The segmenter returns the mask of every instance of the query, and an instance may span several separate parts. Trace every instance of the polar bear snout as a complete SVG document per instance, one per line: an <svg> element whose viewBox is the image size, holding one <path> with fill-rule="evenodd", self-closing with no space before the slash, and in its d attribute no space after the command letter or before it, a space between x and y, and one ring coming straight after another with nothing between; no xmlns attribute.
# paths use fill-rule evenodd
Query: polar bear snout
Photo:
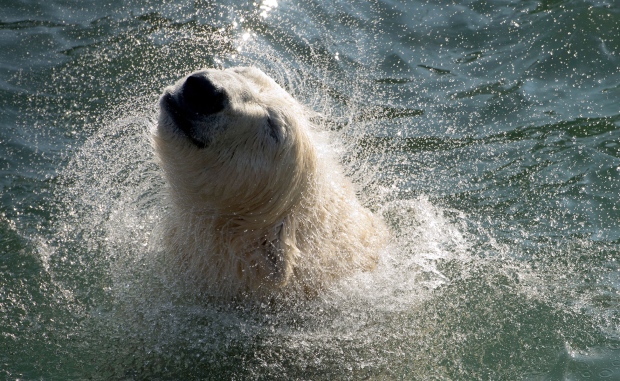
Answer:
<svg viewBox="0 0 620 381"><path fill-rule="evenodd" d="M183 135L195 146L202 149L209 145L215 132L221 128L221 112L229 106L230 100L226 91L209 78L207 71L200 71L192 74L180 81L174 86L167 88L160 100L160 108L163 119L159 121L161 129L169 131L174 135Z"/></svg>
<svg viewBox="0 0 620 381"><path fill-rule="evenodd" d="M193 114L205 116L212 115L223 110L228 100L227 96L223 89L216 87L212 81L203 73L196 73L187 77L180 91L180 104Z"/></svg>

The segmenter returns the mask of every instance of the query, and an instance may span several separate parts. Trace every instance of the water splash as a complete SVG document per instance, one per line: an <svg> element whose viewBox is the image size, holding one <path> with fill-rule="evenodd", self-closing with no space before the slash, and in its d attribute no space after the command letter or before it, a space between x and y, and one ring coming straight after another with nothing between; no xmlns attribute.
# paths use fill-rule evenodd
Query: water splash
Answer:
<svg viewBox="0 0 620 381"><path fill-rule="evenodd" d="M572 373L580 360L608 375L609 356L616 354L618 313L608 306L618 302L617 287L599 293L593 283L618 284L616 267L589 269L591 261L572 262L572 258L590 257L595 250L584 240L561 241L524 235L508 240L502 230L519 229L519 225L503 226L472 207L469 215L444 204L451 196L438 197L432 184L440 178L456 187L464 181L457 165L467 149L474 156L496 148L495 143L520 141L500 135L480 140L459 136L427 139L424 128L456 124L446 114L431 113L442 100L425 95L426 103L398 102L380 84L408 83L397 55L385 60L373 56L377 24L356 16L355 21L366 28L357 57L343 41L335 41L325 26L308 27L304 38L266 23L256 10L234 16L231 7L223 6L240 24L227 29L205 27L188 16L148 14L125 22L125 33L109 44L96 43L66 53L78 57L54 79L62 93L79 94L101 107L84 110L60 101L63 112L76 111L75 121L84 124L83 133L90 136L82 148L71 154L66 168L53 186L56 193L55 214L50 233L26 243L10 238L11 247L35 246L43 266L31 259L24 262L40 277L38 285L18 288L29 295L14 298L24 311L40 304L50 308L43 314L40 309L6 325L18 333L29 332L24 348L45 347L49 363L55 362L54 346L60 343L69 362L66 372L98 378L190 378L200 374L216 378L331 379L346 375L351 378L502 379L560 377ZM259 66L317 113L317 124L333 138L329 148L337 151L348 172L359 187L360 198L389 222L394 234L377 271L348 278L315 300L286 306L210 303L161 268L152 239L166 207L161 176L152 159L146 132L156 112L156 93L173 79L196 68L213 65L251 64ZM111 92L87 86L80 80L86 72L113 87ZM608 263L618 254L611 244L596 263ZM375 59L389 66L390 77L367 64ZM501 83L490 94L519 91ZM427 75L451 76L426 64ZM268 19L278 23L281 7L270 11ZM128 91L123 83L128 78L142 90ZM8 332L8 343L20 343L17 334ZM475 98L479 86L467 93L453 93ZM575 348L603 348L600 354ZM116 68L132 75L117 76ZM440 115L436 125L427 121ZM234 54L243 43L243 54ZM442 167L437 176L427 175ZM103 106L108 115L99 117ZM438 152L451 152L447 159Z"/></svg>

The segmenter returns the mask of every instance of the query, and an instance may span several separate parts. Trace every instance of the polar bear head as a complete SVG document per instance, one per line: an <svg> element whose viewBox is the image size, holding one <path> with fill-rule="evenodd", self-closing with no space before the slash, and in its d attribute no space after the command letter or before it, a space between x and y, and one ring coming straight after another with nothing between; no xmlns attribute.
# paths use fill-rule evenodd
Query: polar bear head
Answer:
<svg viewBox="0 0 620 381"><path fill-rule="evenodd" d="M161 111L155 139L155 147L177 203L210 213L241 216L256 223L277 220L299 199L302 188L306 186L314 171L315 157L314 149L307 136L309 128L304 108L270 78L258 69L241 67L225 70L210 69L194 72L165 90L160 102Z"/></svg>
<svg viewBox="0 0 620 381"><path fill-rule="evenodd" d="M178 235L177 241L207 241L216 246L218 239L195 238L202 233L195 230L202 227L218 237L231 257L229 263L246 263L238 266L262 269L257 278L271 278L277 283L285 282L290 274L292 257L297 251L295 244L295 215L314 180L317 160L314 146L309 136L310 128L306 110L274 81L258 69L241 67L223 70L210 69L194 72L166 89L160 100L160 114L158 124L153 134L153 142L157 157L164 171L177 220L192 219L191 232ZM205 250L183 248L178 251ZM177 243L178 247L190 243Z"/></svg>

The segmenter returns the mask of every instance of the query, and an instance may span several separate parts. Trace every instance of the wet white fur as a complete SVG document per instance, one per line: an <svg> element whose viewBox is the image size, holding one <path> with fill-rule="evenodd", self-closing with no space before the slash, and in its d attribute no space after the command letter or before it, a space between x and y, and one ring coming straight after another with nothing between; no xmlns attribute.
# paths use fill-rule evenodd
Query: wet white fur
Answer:
<svg viewBox="0 0 620 381"><path fill-rule="evenodd" d="M334 281L355 272L373 269L387 235L383 222L358 202L352 184L343 175L337 162L327 155L317 151L318 137L307 110L263 72L255 68L235 68L224 70L206 70L212 82L225 89L230 98L229 106L208 123L218 125L209 146L201 149L193 145L176 127L163 107L158 124L152 135L153 146L169 187L170 209L165 221L164 244L171 266L193 281L200 290L214 296L227 298L239 296L314 296ZM269 136L268 117L281 136L278 142ZM184 83L183 79L165 91L174 93Z"/></svg>

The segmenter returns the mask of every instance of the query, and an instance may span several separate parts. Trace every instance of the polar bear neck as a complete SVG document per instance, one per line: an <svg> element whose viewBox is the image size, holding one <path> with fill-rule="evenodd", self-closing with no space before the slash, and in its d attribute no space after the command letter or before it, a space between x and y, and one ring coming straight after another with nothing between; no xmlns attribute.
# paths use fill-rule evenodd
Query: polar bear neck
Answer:
<svg viewBox="0 0 620 381"><path fill-rule="evenodd" d="M175 214L185 220L200 220L199 226L204 226L234 235L268 229L280 223L285 216L294 215L296 210L305 205L314 205L318 203L316 190L321 172L314 147L305 143L309 138L304 137L294 145L295 149L281 154L289 157L288 161L295 163L294 165L283 164L278 170L278 175L263 179L255 179L252 187L238 187L240 192L230 192L230 175L225 167L220 171L215 171L211 168L213 179L194 179L195 183L190 183L189 178L178 179L177 175L183 173L179 168L187 170L187 166L208 167L212 159L207 157L204 161L196 160L195 149L190 146L182 150L176 145L172 145L157 136L153 136L153 141L169 185L169 195ZM206 183L209 188L208 192L202 193ZM248 182L247 178L238 180ZM198 173L200 169L192 169ZM223 184L218 183L218 178Z"/></svg>

